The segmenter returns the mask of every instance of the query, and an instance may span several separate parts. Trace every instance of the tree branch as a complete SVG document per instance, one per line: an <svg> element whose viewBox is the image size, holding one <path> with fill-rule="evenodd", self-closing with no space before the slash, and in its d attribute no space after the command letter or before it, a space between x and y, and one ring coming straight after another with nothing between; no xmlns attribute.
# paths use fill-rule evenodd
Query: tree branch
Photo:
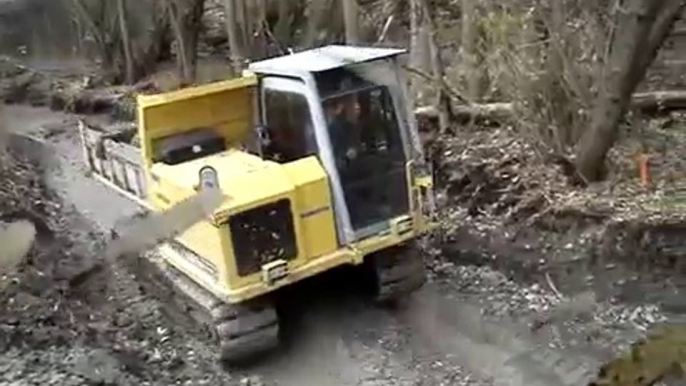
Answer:
<svg viewBox="0 0 686 386"><path fill-rule="evenodd" d="M406 65L402 67L409 72L418 76L422 78L427 81L431 82L435 87L441 87L453 98L464 104L470 104L470 102L459 92L449 85L445 79L438 79L435 77L420 69Z"/></svg>

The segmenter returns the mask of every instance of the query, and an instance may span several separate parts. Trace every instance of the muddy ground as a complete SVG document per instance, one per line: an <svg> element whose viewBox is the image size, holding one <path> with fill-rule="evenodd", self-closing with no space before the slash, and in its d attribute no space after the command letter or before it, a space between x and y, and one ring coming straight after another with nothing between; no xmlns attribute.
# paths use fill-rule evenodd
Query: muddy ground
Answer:
<svg viewBox="0 0 686 386"><path fill-rule="evenodd" d="M339 270L284 291L279 307L283 318L283 348L248 368L226 369L215 362L213 348L194 333L164 316L157 299L142 293L130 271L117 264L96 279L74 286L68 282L85 260L97 258L98 244L119 220L135 213L138 208L87 177L82 167L73 116L25 106L7 106L5 120L12 130L41 139L50 151L35 152L36 146L24 143L17 166L3 168L0 214L28 214L42 223L39 241L25 264L18 271L2 278L3 292L0 297L0 385L164 385L177 384L200 385L473 385L512 384L583 385L600 362L643 336L650 325L678 317L674 308L665 309L664 300L674 295L665 288L656 291L656 283L666 283L665 277L649 277L632 264L607 253L601 265L618 277L638 279L612 281L601 289L591 278L599 273L578 265L568 281L558 271L542 271L536 262L547 262L551 256L532 246L521 250L502 248L495 253L471 227L486 235L485 216L463 216L473 205L469 198L450 191L443 201L446 223L442 237L427 241L427 263L431 270L430 282L401 309L385 309L374 306L356 284L356 270ZM587 372L571 374L521 353L536 348L537 342L563 352L569 366L582 363ZM21 189L7 189L7 180L17 181ZM639 295L648 293L658 294L650 298ZM527 380L518 383L518 375ZM461 191L468 192L469 182Z"/></svg>

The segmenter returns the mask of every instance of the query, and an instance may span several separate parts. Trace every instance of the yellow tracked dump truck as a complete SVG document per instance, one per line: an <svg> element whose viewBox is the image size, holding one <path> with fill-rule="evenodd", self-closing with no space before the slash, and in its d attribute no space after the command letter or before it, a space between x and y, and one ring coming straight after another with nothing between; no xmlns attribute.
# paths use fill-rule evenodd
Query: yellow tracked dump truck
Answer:
<svg viewBox="0 0 686 386"><path fill-rule="evenodd" d="M82 125L81 130L85 158L93 176L154 211L164 211L198 192L201 177L220 189L225 199L212 215L144 256L179 299L183 298L188 315L193 315L216 341L224 361L243 361L278 345L279 320L272 301L275 290L339 266L367 264L375 274L377 300L385 301L401 297L421 287L425 280L422 261L414 240L432 226L432 179L423 157L416 127L407 96L405 73L401 63L405 50L342 46L328 46L253 63L240 78L154 95L137 96L137 130L133 133L104 133Z"/></svg>

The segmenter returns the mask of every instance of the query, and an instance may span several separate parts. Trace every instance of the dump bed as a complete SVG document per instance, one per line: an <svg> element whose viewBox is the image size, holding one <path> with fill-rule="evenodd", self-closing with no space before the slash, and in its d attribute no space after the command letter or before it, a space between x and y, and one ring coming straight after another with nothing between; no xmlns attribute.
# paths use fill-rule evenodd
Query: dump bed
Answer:
<svg viewBox="0 0 686 386"><path fill-rule="evenodd" d="M248 140L255 124L256 113L257 79L254 75L153 95L138 95L137 100L137 124L118 130L103 130L88 126L84 122L80 122L79 129L85 164L94 177L117 191L147 208L151 207L149 199L151 186L148 173L153 164L159 161L158 143L165 139L181 135L197 129L210 130L222 138L227 148L235 146Z"/></svg>
<svg viewBox="0 0 686 386"><path fill-rule="evenodd" d="M138 130L141 143L143 160L148 169L159 157L157 146L163 139L184 134L197 129L210 129L223 138L229 148L247 140L255 125L256 117L257 78L253 75L155 95L141 95L137 96Z"/></svg>

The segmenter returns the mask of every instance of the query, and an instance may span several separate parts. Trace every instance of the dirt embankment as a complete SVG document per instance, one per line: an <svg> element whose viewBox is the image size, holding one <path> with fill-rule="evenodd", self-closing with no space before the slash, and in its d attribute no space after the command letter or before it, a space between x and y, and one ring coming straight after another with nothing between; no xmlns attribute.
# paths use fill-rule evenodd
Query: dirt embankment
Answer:
<svg viewBox="0 0 686 386"><path fill-rule="evenodd" d="M568 178L571 165L542 157L511 127L460 129L454 136L432 143L438 183L442 229L436 236L440 241L433 252L436 259L494 266L525 280L539 280L546 284L554 283L563 294L573 294L594 284L605 299L617 295L617 289L602 288L604 284L618 280L627 286L640 279L658 283L668 271L673 281L681 281L686 245L678 236L686 226L686 166L680 156L686 149L686 121L679 112L670 116L646 120L638 132L626 130L610 156L610 177L608 181L586 188L573 186ZM649 186L641 186L636 156L638 148L648 156Z"/></svg>

